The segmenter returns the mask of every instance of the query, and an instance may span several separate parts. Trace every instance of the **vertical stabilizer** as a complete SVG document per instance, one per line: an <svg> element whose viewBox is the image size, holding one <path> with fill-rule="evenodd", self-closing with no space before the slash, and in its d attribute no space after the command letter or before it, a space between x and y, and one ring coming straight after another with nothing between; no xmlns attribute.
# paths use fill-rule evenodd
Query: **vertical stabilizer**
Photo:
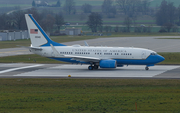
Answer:
<svg viewBox="0 0 180 113"><path fill-rule="evenodd" d="M51 44L54 46L65 46L65 45L58 43L55 42L51 40L41 27L32 16L31 14L25 14L26 23L27 23L28 30L30 37L32 46L34 47L47 46L51 46Z"/></svg>

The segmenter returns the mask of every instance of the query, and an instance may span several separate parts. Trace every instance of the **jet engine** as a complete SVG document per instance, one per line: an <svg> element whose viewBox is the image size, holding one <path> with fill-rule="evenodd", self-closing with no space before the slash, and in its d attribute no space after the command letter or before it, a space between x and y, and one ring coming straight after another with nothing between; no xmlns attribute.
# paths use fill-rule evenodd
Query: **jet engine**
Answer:
<svg viewBox="0 0 180 113"><path fill-rule="evenodd" d="M117 63L116 60L101 60L99 63L100 68L116 68L117 67Z"/></svg>

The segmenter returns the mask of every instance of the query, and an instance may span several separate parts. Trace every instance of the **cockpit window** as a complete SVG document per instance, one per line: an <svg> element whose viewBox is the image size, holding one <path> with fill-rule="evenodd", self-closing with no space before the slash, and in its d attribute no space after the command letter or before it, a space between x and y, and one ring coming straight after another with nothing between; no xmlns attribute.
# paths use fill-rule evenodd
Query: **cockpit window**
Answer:
<svg viewBox="0 0 180 113"><path fill-rule="evenodd" d="M156 55L158 54L154 52L152 53L150 54L152 55Z"/></svg>

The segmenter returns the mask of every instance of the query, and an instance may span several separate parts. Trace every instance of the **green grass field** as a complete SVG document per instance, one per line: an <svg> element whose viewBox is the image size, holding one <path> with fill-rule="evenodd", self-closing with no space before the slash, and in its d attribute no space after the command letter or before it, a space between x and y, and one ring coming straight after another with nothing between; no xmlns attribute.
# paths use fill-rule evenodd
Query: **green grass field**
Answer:
<svg viewBox="0 0 180 113"><path fill-rule="evenodd" d="M72 113L114 113L126 112L155 113L176 113L180 112L180 80L141 79L72 79L69 78L65 79L0 79L0 112L5 113L26 113ZM135 103L137 103L137 112L136 107Z"/></svg>
<svg viewBox="0 0 180 113"><path fill-rule="evenodd" d="M160 55L162 55L165 59L166 60L160 63L161 64L178 64L179 66L180 62L180 56L179 58L180 54L180 53L160 53Z"/></svg>

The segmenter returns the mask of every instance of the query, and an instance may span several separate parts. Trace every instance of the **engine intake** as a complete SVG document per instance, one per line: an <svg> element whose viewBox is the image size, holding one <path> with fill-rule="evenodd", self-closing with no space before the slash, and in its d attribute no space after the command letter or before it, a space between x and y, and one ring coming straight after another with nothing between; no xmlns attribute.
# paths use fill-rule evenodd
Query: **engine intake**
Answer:
<svg viewBox="0 0 180 113"><path fill-rule="evenodd" d="M116 68L117 67L117 63L116 60L101 60L99 63L100 68Z"/></svg>

